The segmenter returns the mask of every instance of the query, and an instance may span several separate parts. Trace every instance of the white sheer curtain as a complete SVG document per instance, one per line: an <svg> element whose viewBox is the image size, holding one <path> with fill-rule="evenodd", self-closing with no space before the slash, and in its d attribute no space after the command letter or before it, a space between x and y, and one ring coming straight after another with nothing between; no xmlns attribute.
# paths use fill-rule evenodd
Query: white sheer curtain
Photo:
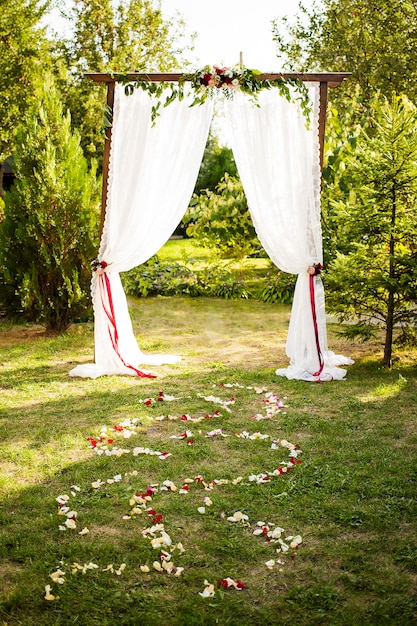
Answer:
<svg viewBox="0 0 417 626"><path fill-rule="evenodd" d="M145 375L136 368L141 364L154 364L179 361L180 357L168 355L144 355L139 348L134 335L123 288L120 279L119 272L126 271L144 262L157 252L170 236L180 221L187 207L195 185L207 138L212 115L212 105L209 101L201 106L190 107L190 99L176 100L166 107L161 106L159 116L154 127L151 121L152 98L140 88L127 97L121 84L116 84L106 214L98 260L106 268L93 272L92 293L95 321L95 363L79 365L70 372L71 376L95 377L113 374Z"/></svg>
<svg viewBox="0 0 417 626"><path fill-rule="evenodd" d="M319 275L309 277L308 268L322 263L322 253L320 215L320 172L318 135L319 111L319 83L308 83L308 88L312 105L309 128L298 105L288 101L275 89L261 91L258 108L243 94L237 92L234 98L224 104L231 126L233 151L258 237L273 262L283 271L298 274L292 309L287 342L287 354L290 359L290 367L277 370L277 375L306 380L319 380L342 379L347 371L335 366L354 362L352 360L328 351L323 285Z"/></svg>

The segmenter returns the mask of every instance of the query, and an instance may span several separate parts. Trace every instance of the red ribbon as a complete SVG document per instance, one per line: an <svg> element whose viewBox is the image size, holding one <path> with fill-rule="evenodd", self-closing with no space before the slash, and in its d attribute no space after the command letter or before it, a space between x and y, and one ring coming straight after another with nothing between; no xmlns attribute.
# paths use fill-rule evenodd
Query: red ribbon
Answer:
<svg viewBox="0 0 417 626"><path fill-rule="evenodd" d="M156 376L151 374L145 373L124 361L119 351L118 342L118 333L115 316L110 281L108 276L105 272L98 275L102 305L109 321L109 325L108 330L113 349L124 366L129 369L135 372L137 376L147 378L156 378ZM109 309L107 309L103 295L104 288L106 291L109 305ZM104 261L101 265L104 270Z"/></svg>
<svg viewBox="0 0 417 626"><path fill-rule="evenodd" d="M314 274L309 274L310 297L311 307L312 313L316 344L319 362L320 366L318 371L313 374L313 376L318 378L320 382L320 376L323 370L324 366L324 360L320 345L319 338L318 326L316 314L315 295L315 287Z"/></svg>

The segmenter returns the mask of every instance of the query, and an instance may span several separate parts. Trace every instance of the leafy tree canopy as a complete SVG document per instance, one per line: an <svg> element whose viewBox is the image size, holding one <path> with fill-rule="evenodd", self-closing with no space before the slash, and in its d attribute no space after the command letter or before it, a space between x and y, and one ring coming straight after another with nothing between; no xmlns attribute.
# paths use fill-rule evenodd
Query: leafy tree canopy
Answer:
<svg viewBox="0 0 417 626"><path fill-rule="evenodd" d="M227 146L220 145L218 137L210 133L208 138L198 176L195 188L194 193L198 194L207 189L213 192L227 172L232 177L238 176L236 164L234 160L232 149Z"/></svg>
<svg viewBox="0 0 417 626"><path fill-rule="evenodd" d="M241 259L251 254L259 253L262 247L258 239L254 228L241 182L238 178L230 176L226 173L213 192L208 189L199 196L194 195L184 220L188 224L187 234L195 239L198 245L215 250L220 257Z"/></svg>
<svg viewBox="0 0 417 626"><path fill-rule="evenodd" d="M2 0L0 12L0 163L13 153L15 128L35 98L36 89L43 74L44 62L47 57L47 42L45 32L40 26L40 21L47 11L49 4L49 0L27 0L23 2L9 2Z"/></svg>
<svg viewBox="0 0 417 626"><path fill-rule="evenodd" d="M285 60L287 69L297 71L339 71L352 72L354 81L360 85L367 100L374 91L379 90L390 98L393 93L406 93L413 101L417 101L417 3L413 0L322 0L319 4L315 2L310 10L300 5L300 11L292 24L288 18L274 21L273 36L279 55Z"/></svg>
<svg viewBox="0 0 417 626"><path fill-rule="evenodd" d="M187 38L182 20L167 20L163 17L158 0L74 0L69 10L63 10L71 31L71 35L56 42L54 55L56 60L56 70L66 106L70 109L73 125L80 131L83 149L88 157L100 157L102 152L103 105L105 101L105 88L86 79L84 74L88 72L126 73L131 71L146 72L178 70L179 66L185 64L184 55L192 44L192 37Z"/></svg>
<svg viewBox="0 0 417 626"><path fill-rule="evenodd" d="M137 71L142 72L169 71L177 68L181 54L188 47L185 42L184 25L180 19L176 22L164 19L158 0L119 0L115 2L108 0L74 0L72 8L65 14L73 29L73 37L64 43L69 58L80 74L88 71L95 72L122 72Z"/></svg>

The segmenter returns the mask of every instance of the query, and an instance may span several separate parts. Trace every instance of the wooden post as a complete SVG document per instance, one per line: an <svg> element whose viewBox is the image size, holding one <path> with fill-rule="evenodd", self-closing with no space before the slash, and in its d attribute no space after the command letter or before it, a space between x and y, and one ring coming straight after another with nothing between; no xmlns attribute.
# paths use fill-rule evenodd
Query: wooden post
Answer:
<svg viewBox="0 0 417 626"><path fill-rule="evenodd" d="M109 163L111 143L112 133L113 115L115 82L107 82L107 99L106 101L108 112L111 116L109 120L110 126L105 128L105 138L103 158L102 179L102 191L101 210L100 233L100 241L101 241L106 213L106 209L108 186Z"/></svg>
<svg viewBox="0 0 417 626"><path fill-rule="evenodd" d="M328 81L324 82L320 82L320 100L319 123L319 135L320 157L320 169L323 170L324 148L325 132L326 120L326 116L328 96Z"/></svg>

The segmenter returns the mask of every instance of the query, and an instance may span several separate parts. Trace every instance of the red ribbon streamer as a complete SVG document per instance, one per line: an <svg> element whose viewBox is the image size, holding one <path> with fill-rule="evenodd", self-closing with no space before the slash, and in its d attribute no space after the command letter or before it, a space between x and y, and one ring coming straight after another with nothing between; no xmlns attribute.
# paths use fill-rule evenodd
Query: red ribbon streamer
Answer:
<svg viewBox="0 0 417 626"><path fill-rule="evenodd" d="M313 374L313 376L318 378L320 382L320 376L323 370L324 366L324 360L320 345L318 327L316 314L315 295L315 286L314 275L310 273L309 278L310 294L310 298L312 313L316 344L319 362L320 366L318 371Z"/></svg>
<svg viewBox="0 0 417 626"><path fill-rule="evenodd" d="M129 369L135 372L137 376L147 378L156 378L156 375L145 373L124 361L119 351L118 342L118 333L114 311L113 301L110 282L108 275L104 272L98 274L98 278L100 286L101 299L103 308L109 321L109 325L108 330L113 349L124 366ZM103 290L106 289L109 306L109 311L106 306L103 295Z"/></svg>

